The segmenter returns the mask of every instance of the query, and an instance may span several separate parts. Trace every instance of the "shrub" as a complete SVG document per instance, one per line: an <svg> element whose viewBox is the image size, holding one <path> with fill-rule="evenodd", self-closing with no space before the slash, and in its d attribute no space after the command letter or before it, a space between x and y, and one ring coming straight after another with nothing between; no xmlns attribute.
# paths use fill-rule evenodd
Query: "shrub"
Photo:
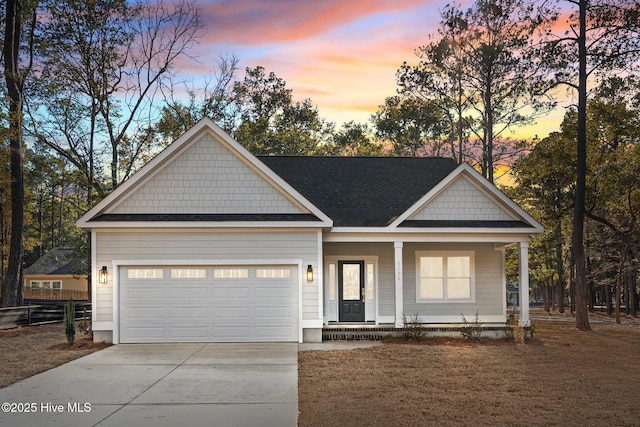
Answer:
<svg viewBox="0 0 640 427"><path fill-rule="evenodd" d="M475 342L479 341L482 335L482 325L479 319L479 315L476 310L475 321L473 322L468 322L463 313L462 315L461 313L463 325L461 331L460 331L463 338L468 341Z"/></svg>
<svg viewBox="0 0 640 427"><path fill-rule="evenodd" d="M412 315L408 317L403 314L403 330L405 339L419 341L426 337L426 333L422 326L420 316L418 312L417 312Z"/></svg>
<svg viewBox="0 0 640 427"><path fill-rule="evenodd" d="M64 318L65 332L69 346L73 346L75 335L75 308L74 303L71 297L70 297L67 303L64 307Z"/></svg>

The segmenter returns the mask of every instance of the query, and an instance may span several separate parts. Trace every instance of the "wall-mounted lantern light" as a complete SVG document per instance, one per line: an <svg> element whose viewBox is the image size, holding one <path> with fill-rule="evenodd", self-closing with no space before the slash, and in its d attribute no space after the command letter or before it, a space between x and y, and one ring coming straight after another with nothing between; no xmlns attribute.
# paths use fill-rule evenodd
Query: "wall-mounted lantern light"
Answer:
<svg viewBox="0 0 640 427"><path fill-rule="evenodd" d="M312 265L308 265L307 270L307 280L308 282L312 282L313 280L313 272Z"/></svg>
<svg viewBox="0 0 640 427"><path fill-rule="evenodd" d="M107 282L108 273L107 266L102 266L98 273L98 282L103 284L107 283Z"/></svg>

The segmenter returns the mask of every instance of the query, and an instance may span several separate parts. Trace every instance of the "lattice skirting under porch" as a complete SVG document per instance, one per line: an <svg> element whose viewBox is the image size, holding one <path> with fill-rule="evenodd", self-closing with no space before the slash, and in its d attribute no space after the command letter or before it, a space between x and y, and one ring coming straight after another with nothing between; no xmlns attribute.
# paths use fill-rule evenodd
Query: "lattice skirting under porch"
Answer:
<svg viewBox="0 0 640 427"><path fill-rule="evenodd" d="M342 340L380 340L387 336L400 337L405 334L405 328L398 328L392 325L370 325L360 324L356 325L334 324L330 324L323 327L322 337L323 341ZM425 337L461 337L461 331L466 327L463 325L427 325L419 329L424 332ZM513 325L494 324L492 325L481 325L481 332L482 336L488 338L509 338L513 337ZM526 327L525 332L526 336L530 338L530 328Z"/></svg>

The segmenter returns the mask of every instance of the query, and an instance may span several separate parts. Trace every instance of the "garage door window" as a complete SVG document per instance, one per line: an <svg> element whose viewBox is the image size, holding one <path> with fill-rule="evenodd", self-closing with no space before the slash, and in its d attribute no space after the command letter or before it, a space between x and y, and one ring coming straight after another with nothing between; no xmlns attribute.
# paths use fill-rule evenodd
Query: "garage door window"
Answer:
<svg viewBox="0 0 640 427"><path fill-rule="evenodd" d="M181 269L171 269L171 279L202 279L206 278L206 269L191 269L183 268Z"/></svg>
<svg viewBox="0 0 640 427"><path fill-rule="evenodd" d="M256 277L259 279L286 279L290 278L291 273L290 269L266 269L262 268L256 270Z"/></svg>
<svg viewBox="0 0 640 427"><path fill-rule="evenodd" d="M128 269L127 277L130 279L163 279L163 269L147 269L141 268L143 269Z"/></svg>
<svg viewBox="0 0 640 427"><path fill-rule="evenodd" d="M219 279L239 279L248 278L248 269L235 268L237 269L214 269L214 278Z"/></svg>

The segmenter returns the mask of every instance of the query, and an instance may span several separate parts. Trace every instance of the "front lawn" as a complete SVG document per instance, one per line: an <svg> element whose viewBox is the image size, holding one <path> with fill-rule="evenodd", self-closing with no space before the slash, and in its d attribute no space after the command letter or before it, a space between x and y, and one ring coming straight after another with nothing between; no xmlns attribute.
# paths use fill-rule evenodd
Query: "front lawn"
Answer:
<svg viewBox="0 0 640 427"><path fill-rule="evenodd" d="M407 343L388 343L372 348L343 351L312 351L299 353L299 426L411 426L546 425L581 426L600 425L631 426L640 423L640 328L636 325L618 326L593 322L594 332L578 332L571 321L538 321L536 336L526 345L500 341L487 341L480 343L467 343L456 339L415 344Z"/></svg>
<svg viewBox="0 0 640 427"><path fill-rule="evenodd" d="M99 343L93 343L91 339L77 335L73 347L68 346L62 323L17 328L8 330L0 330L0 389L16 382L93 352L106 347L109 344Z"/></svg>

